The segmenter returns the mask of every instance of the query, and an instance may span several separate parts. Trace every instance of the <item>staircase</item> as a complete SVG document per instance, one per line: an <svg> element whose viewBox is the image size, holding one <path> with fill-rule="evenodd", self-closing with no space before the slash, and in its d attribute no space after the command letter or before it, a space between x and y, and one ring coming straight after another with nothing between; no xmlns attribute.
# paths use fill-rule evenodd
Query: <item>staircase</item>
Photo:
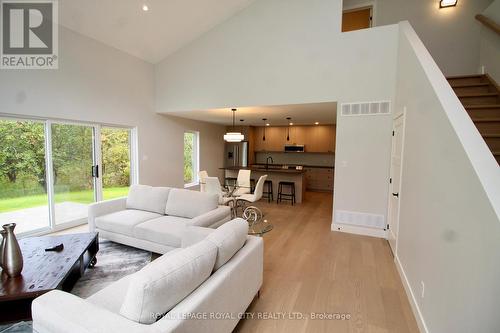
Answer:
<svg viewBox="0 0 500 333"><path fill-rule="evenodd" d="M494 80L487 75L472 75L448 77L448 81L460 100L499 164L500 164L500 89Z"/></svg>

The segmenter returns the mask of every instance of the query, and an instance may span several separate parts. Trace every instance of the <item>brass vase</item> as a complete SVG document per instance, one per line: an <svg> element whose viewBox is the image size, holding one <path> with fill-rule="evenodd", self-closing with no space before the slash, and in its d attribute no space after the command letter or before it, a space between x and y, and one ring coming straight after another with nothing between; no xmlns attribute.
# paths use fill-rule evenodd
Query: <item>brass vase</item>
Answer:
<svg viewBox="0 0 500 333"><path fill-rule="evenodd" d="M14 223L10 223L2 226L6 233L4 238L3 247L2 263L3 271L11 278L16 277L20 275L23 268L23 259L21 250L19 244L15 235L14 231L16 224Z"/></svg>

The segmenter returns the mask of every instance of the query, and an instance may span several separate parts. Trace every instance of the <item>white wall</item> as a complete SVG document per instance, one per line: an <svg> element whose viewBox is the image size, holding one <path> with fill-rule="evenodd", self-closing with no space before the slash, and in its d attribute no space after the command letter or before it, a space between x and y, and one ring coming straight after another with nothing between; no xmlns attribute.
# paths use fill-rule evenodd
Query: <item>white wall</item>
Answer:
<svg viewBox="0 0 500 333"><path fill-rule="evenodd" d="M499 35L489 28L483 25L482 24L481 31L480 58L480 65L485 67L485 72L489 74L499 85L500 83L500 39ZM495 0L482 14L499 24L500 24L500 0Z"/></svg>
<svg viewBox="0 0 500 333"><path fill-rule="evenodd" d="M275 105L333 101L344 102L384 100L393 100L395 85L398 26L388 26L342 34L340 30L341 24L341 0L258 0L238 14L162 62L157 67L156 82L158 111L167 113L172 112L238 106ZM386 215L387 203L387 178L389 166L390 134L390 116L381 118L369 117L352 122L340 120L337 126L335 209ZM338 161L346 161L348 166L339 168ZM369 178L369 182L359 182L360 177ZM369 168L365 161L368 155L371 159ZM369 169L369 174L359 174Z"/></svg>
<svg viewBox="0 0 500 333"><path fill-rule="evenodd" d="M500 306L500 172L497 164L460 102L408 24L402 23L400 30L396 107L399 111L407 106L402 178L400 197L400 221L396 260L403 272L403 281L414 296L414 303L421 315L417 315L424 332L500 332L500 318L497 313ZM421 281L425 282L425 297L421 298Z"/></svg>
<svg viewBox="0 0 500 333"><path fill-rule="evenodd" d="M258 0L238 14L157 65L157 99L159 112L185 111L238 106L278 105L360 99L376 99L393 97L397 26L387 26L360 33L340 34L341 0Z"/></svg>
<svg viewBox="0 0 500 333"><path fill-rule="evenodd" d="M201 168L206 169L212 174L222 175L218 169L223 163L223 144L222 137L225 127L194 121L183 120L156 114L154 102L154 66L110 47L61 27L60 32L60 64L58 70L0 70L0 113L16 115L46 117L132 126L138 128L139 162L139 181L145 184L158 185L183 186L183 132L187 129L200 131L201 139Z"/></svg>
<svg viewBox="0 0 500 333"><path fill-rule="evenodd" d="M457 6L452 8L439 9L439 0L374 0L375 8L374 22L377 26L397 23L401 21L408 20L414 28L420 38L428 49L440 68L447 76L478 73L479 68L480 32L481 24L475 20L474 16L482 12L493 0L459 0ZM369 3L369 0L344 0L344 7L351 7L360 3Z"/></svg>
<svg viewBox="0 0 500 333"><path fill-rule="evenodd" d="M337 121L337 134L335 164L335 180L334 205L336 210L387 216L389 172L390 168L392 121L391 115L363 116L341 116L341 112L338 112Z"/></svg>

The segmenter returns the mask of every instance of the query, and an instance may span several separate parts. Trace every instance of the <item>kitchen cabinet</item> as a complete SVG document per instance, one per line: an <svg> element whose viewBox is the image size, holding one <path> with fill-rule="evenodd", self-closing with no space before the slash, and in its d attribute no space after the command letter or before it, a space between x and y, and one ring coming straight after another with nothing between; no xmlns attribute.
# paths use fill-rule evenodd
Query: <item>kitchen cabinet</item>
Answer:
<svg viewBox="0 0 500 333"><path fill-rule="evenodd" d="M334 126L310 126L305 130L307 131L306 138L306 152L322 152L322 153L335 151L335 135L336 135Z"/></svg>
<svg viewBox="0 0 500 333"><path fill-rule="evenodd" d="M332 168L305 167L306 186L306 190L317 191L333 191L334 183L334 169Z"/></svg>
<svg viewBox="0 0 500 333"><path fill-rule="evenodd" d="M294 126L290 127L290 141L286 140L288 128L286 126L280 127L266 127L266 141L262 141L264 127L255 127L255 141L254 143L255 151L283 151L285 144L304 144L307 153L333 153L335 150L335 145L336 129L334 125L316 125L314 126Z"/></svg>
<svg viewBox="0 0 500 333"><path fill-rule="evenodd" d="M255 138L254 147L255 151L283 151L284 147L286 143L286 127L265 127L265 136L267 140L263 141L264 127L257 127L254 132L255 132Z"/></svg>

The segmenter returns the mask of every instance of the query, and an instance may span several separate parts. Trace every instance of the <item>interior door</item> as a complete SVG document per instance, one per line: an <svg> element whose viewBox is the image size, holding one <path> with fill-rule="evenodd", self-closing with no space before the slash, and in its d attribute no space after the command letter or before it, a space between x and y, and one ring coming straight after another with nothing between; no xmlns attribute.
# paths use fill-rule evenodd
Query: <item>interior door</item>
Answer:
<svg viewBox="0 0 500 333"><path fill-rule="evenodd" d="M361 8L350 10L344 11L342 18L342 32L354 31L355 30L365 29L371 27L372 7L364 7L366 8Z"/></svg>
<svg viewBox="0 0 500 333"><path fill-rule="evenodd" d="M402 165L404 134L404 124L405 116L404 113L394 119L393 126L392 154L391 159L390 201L388 231L388 237L389 243L394 254L397 254L397 243L399 224L400 194L401 185Z"/></svg>

